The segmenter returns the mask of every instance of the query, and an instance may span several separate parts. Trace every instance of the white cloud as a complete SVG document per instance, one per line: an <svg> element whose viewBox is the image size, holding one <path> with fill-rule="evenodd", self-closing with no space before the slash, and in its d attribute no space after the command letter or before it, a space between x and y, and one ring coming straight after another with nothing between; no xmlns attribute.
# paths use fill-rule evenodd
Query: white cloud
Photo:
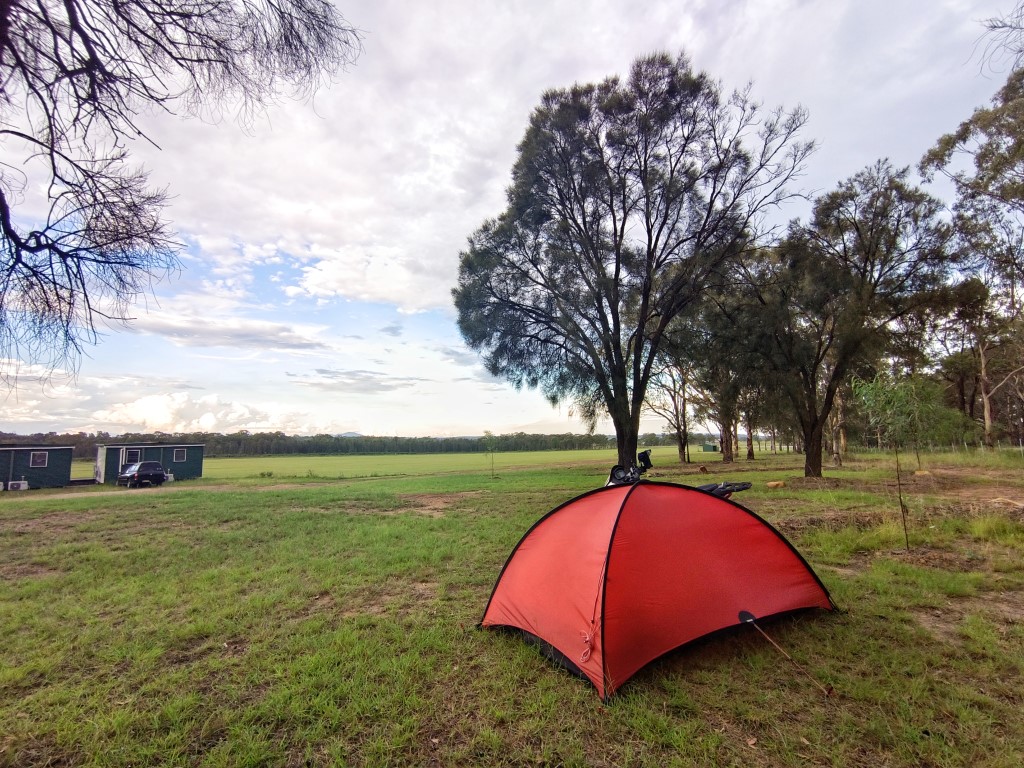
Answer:
<svg viewBox="0 0 1024 768"><path fill-rule="evenodd" d="M195 397L186 392L171 392L164 394L148 395L129 401L115 403L90 415L96 422L119 425L119 431L166 432L192 432L196 431L231 432L242 430L256 430L273 428L273 423L267 413L255 409L249 405L230 401L222 401L218 395L206 395Z"/></svg>
<svg viewBox="0 0 1024 768"><path fill-rule="evenodd" d="M331 346L319 337L324 327L302 326L279 322L232 317L220 319L199 314L185 313L180 314L156 313L140 318L134 325L138 331L161 336L180 346L202 347L252 348L261 350L314 351L327 351Z"/></svg>

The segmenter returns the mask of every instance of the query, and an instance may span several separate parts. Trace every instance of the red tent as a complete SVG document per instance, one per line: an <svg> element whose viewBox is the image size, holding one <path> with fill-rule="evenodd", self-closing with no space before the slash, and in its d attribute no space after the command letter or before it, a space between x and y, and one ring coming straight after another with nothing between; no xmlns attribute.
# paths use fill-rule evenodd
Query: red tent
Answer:
<svg viewBox="0 0 1024 768"><path fill-rule="evenodd" d="M644 665L671 650L714 631L742 623L738 613L745 610L758 619L798 609L834 607L827 590L795 548L766 521L737 503L682 485L644 481L594 490L567 502L544 516L529 530L511 554L499 576L480 625L517 628L554 649L555 657L590 680L604 700Z"/></svg>

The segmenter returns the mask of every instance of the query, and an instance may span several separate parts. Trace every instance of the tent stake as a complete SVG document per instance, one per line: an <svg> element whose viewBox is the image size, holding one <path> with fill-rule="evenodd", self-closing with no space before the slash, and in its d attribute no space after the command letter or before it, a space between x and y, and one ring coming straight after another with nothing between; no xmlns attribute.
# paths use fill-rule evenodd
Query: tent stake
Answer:
<svg viewBox="0 0 1024 768"><path fill-rule="evenodd" d="M750 624L763 636L786 658L813 683L828 697L834 694L834 688L830 685L827 687L823 686L811 676L809 672L802 667L775 641L756 623L755 618L749 611L740 611L739 618L741 622Z"/></svg>

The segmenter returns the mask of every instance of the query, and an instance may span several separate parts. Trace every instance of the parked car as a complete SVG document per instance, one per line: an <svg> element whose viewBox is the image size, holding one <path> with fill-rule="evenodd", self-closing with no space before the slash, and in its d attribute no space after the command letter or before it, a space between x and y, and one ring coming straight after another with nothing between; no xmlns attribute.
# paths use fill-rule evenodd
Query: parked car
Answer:
<svg viewBox="0 0 1024 768"><path fill-rule="evenodd" d="M161 463L153 461L145 461L128 465L123 468L116 481L116 485L124 485L129 488L134 487L140 487L145 485L160 486L167 478Z"/></svg>

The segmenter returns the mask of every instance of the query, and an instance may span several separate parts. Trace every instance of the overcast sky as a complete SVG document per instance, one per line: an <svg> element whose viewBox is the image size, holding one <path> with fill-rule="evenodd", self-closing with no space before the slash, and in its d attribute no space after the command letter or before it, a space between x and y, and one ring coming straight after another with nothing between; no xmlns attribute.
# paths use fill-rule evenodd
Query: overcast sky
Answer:
<svg viewBox="0 0 1024 768"><path fill-rule="evenodd" d="M803 104L811 115L804 137L819 142L800 186L823 193L880 157L911 167L938 138L988 101L1006 77L981 66L982 20L1008 11L1013 3L964 0L678 0L674 2L527 0L522 2L341 0L343 14L366 35L359 62L308 103L281 103L244 131L235 124L152 117L147 126L159 150L140 142L133 155L173 197L167 214L187 246L181 273L155 287L129 330L109 330L73 376L58 373L43 384L27 379L1 402L0 430L18 432L279 430L292 434L357 432L382 435L478 435L483 433L584 431L567 406L552 408L538 391L519 392L490 376L459 336L450 296L466 236L502 210L516 146L544 90L626 73L634 58L655 51L688 52L694 64L731 89L753 81L753 94L768 106ZM661 431L661 421L651 419L643 428ZM807 213L795 207L784 218Z"/></svg>

